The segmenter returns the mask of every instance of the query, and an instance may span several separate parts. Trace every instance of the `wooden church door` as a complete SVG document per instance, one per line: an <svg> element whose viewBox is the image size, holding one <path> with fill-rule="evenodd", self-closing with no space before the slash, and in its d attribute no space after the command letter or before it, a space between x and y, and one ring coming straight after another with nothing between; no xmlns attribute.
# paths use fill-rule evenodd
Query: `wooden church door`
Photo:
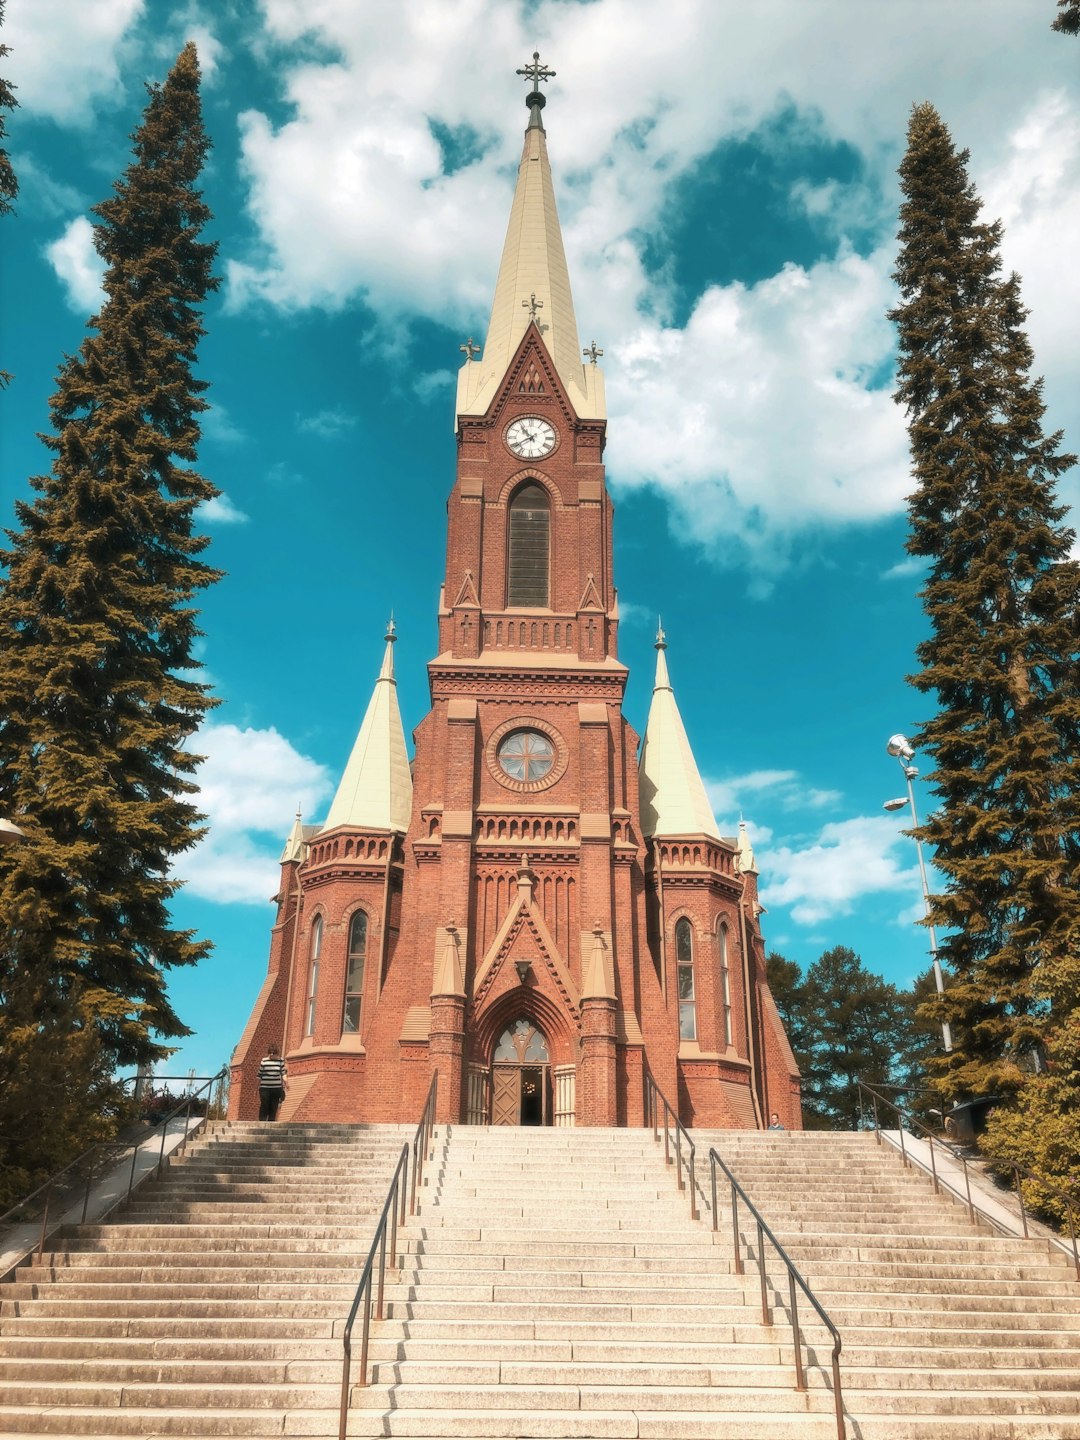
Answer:
<svg viewBox="0 0 1080 1440"><path fill-rule="evenodd" d="M492 1071L492 1125L550 1125L552 1121L550 1057L545 1037L528 1019L520 1018L504 1031L495 1049Z"/></svg>

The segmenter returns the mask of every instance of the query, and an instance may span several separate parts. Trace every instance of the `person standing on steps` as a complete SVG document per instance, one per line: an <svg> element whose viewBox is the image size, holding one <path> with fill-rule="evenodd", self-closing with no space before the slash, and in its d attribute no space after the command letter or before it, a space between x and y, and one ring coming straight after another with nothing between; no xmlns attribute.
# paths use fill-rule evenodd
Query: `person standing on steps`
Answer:
<svg viewBox="0 0 1080 1440"><path fill-rule="evenodd" d="M784 1130L785 1126L781 1122L779 1118L778 1113L774 1111L770 1117L769 1130Z"/></svg>
<svg viewBox="0 0 1080 1440"><path fill-rule="evenodd" d="M271 1044L259 1067L260 1121L276 1121L279 1107L287 1092L287 1067L278 1046Z"/></svg>

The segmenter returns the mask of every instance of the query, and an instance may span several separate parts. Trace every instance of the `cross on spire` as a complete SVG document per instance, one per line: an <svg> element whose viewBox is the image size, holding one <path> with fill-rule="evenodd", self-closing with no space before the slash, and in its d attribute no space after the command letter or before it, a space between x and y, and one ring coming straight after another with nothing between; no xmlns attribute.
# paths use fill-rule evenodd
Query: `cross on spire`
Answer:
<svg viewBox="0 0 1080 1440"><path fill-rule="evenodd" d="M479 354L481 348L470 335L464 344L459 345L459 350L466 354L467 360L471 362L475 355Z"/></svg>
<svg viewBox="0 0 1080 1440"><path fill-rule="evenodd" d="M539 51L534 51L532 63L518 69L516 74L531 83L534 91L539 91L539 85L543 82L545 83L556 75L556 72L540 62Z"/></svg>
<svg viewBox="0 0 1080 1440"><path fill-rule="evenodd" d="M594 339L588 348L583 348L582 354L595 366L599 358L604 355L604 350L598 347Z"/></svg>
<svg viewBox="0 0 1080 1440"><path fill-rule="evenodd" d="M537 301L535 292L533 292L528 300L522 300L520 305L529 309L530 315L530 320L536 322L538 310L544 308L544 301Z"/></svg>

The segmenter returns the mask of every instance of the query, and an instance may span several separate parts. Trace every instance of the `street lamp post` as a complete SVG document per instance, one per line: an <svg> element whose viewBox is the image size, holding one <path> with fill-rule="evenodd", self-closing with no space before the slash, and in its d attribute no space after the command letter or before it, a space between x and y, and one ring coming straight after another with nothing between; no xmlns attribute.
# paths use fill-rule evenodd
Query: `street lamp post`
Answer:
<svg viewBox="0 0 1080 1440"><path fill-rule="evenodd" d="M893 812L908 806L910 810L918 861L925 915L928 921L929 945L936 988L939 997L944 995L943 976L939 960L935 928L929 921L931 906L926 869L921 841L917 833L918 822L912 781L918 774L918 768L910 763L914 755L914 748L903 734L895 734L887 742L887 752L897 759L905 779L907 796L885 802L883 809ZM945 1053L951 1053L953 1048L951 1030L948 1020L943 1018L941 1024Z"/></svg>

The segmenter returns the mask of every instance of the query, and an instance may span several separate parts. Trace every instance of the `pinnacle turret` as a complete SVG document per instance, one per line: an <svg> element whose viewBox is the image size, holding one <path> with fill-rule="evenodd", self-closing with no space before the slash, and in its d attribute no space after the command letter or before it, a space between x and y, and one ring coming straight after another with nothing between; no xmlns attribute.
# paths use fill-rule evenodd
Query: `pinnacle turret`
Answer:
<svg viewBox="0 0 1080 1440"><path fill-rule="evenodd" d="M385 637L386 645L382 665L358 735L323 828L328 829L340 825L405 832L409 824L412 808L412 781L397 697L393 658L396 628L391 617Z"/></svg>
<svg viewBox="0 0 1080 1440"><path fill-rule="evenodd" d="M721 838L685 729L671 686L665 654L667 646L664 631L660 627L656 642L657 658L655 683L639 765L639 785L642 827L646 837L703 835L715 839Z"/></svg>

